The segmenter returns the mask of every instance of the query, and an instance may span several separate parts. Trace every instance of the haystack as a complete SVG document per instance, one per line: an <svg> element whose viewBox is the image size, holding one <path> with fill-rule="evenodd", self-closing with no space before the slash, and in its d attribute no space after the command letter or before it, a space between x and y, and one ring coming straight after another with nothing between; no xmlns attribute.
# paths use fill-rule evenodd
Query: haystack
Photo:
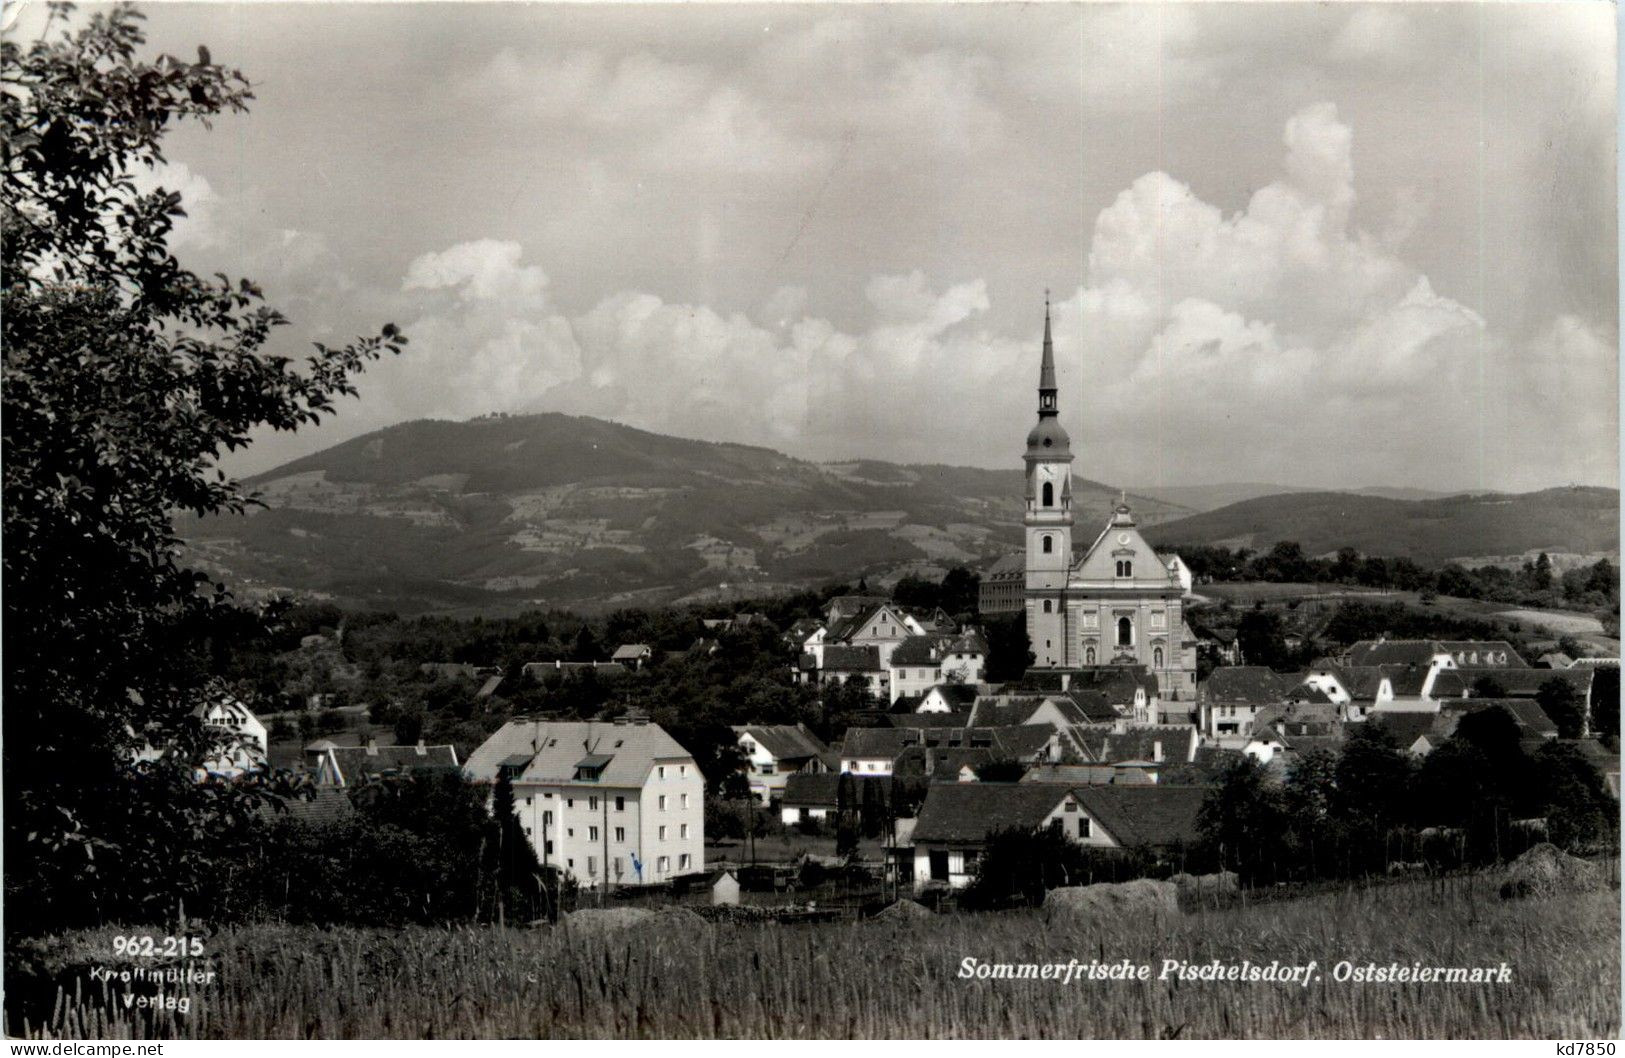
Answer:
<svg viewBox="0 0 1625 1058"><path fill-rule="evenodd" d="M1601 866L1563 852L1550 843L1543 843L1533 847L1512 862L1500 891L1503 898L1546 897L1567 893L1591 891L1603 888L1608 883Z"/></svg>
<svg viewBox="0 0 1625 1058"><path fill-rule="evenodd" d="M1046 917L1052 920L1083 921L1106 921L1148 912L1154 916L1174 918L1179 916L1178 887L1171 882L1139 879L1124 883L1105 883L1079 887L1058 888L1048 892L1043 906Z"/></svg>

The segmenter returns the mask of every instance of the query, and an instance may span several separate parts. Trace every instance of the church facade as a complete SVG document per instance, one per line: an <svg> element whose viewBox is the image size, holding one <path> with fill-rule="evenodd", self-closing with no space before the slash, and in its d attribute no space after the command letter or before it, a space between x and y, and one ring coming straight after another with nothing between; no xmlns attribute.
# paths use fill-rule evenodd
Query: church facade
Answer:
<svg viewBox="0 0 1625 1058"><path fill-rule="evenodd" d="M1196 698L1196 642L1184 619L1180 564L1163 560L1141 535L1125 496L1114 508L1110 520L1080 555L1074 555L1070 439L1058 420L1058 392L1049 312L1047 305L1038 396L1038 421L1026 439L1024 618L1037 669L1079 669L1106 666L1137 666L1157 677L1159 697L1165 701L1188 701Z"/></svg>

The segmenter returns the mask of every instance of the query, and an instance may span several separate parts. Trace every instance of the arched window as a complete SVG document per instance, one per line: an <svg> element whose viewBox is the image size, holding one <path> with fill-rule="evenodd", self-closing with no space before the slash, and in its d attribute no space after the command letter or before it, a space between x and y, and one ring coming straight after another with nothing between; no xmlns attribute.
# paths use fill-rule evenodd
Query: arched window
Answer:
<svg viewBox="0 0 1625 1058"><path fill-rule="evenodd" d="M1119 646L1133 646L1133 631L1131 619L1123 616L1117 623L1117 642Z"/></svg>
<svg viewBox="0 0 1625 1058"><path fill-rule="evenodd" d="M1094 647L1090 647L1086 649L1085 656L1086 664L1091 665L1095 664L1096 660L1096 652Z"/></svg>
<svg viewBox="0 0 1625 1058"><path fill-rule="evenodd" d="M1132 576L1132 560L1118 560L1116 563L1116 575L1121 578Z"/></svg>
<svg viewBox="0 0 1625 1058"><path fill-rule="evenodd" d="M1154 667L1159 668L1163 667L1164 657L1164 653L1162 647L1157 647L1154 651Z"/></svg>
<svg viewBox="0 0 1625 1058"><path fill-rule="evenodd" d="M1053 506L1053 484L1049 482L1044 482L1042 489L1042 505L1047 508Z"/></svg>
<svg viewBox="0 0 1625 1058"><path fill-rule="evenodd" d="M1048 535L1042 536L1042 551L1046 554L1052 553L1053 549L1053 538Z"/></svg>
<svg viewBox="0 0 1625 1058"><path fill-rule="evenodd" d="M1052 612L1052 601L1047 599L1043 601L1043 612L1047 614Z"/></svg>

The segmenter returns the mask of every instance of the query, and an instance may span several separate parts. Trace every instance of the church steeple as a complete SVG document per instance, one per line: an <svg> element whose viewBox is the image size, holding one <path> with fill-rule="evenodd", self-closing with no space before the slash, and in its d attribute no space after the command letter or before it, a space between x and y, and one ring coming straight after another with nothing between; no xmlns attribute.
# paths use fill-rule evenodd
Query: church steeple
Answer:
<svg viewBox="0 0 1625 1058"><path fill-rule="evenodd" d="M1052 334L1049 295L1046 289L1045 300L1044 330L1039 388L1039 413L1041 417L1049 417L1057 415L1057 389Z"/></svg>

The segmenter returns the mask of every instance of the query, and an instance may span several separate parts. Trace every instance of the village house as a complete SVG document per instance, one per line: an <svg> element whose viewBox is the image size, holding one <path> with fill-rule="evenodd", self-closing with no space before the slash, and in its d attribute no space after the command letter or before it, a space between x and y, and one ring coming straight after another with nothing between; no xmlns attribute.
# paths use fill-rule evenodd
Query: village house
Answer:
<svg viewBox="0 0 1625 1058"><path fill-rule="evenodd" d="M306 763L316 783L323 786L356 787L374 779L434 770L457 770L459 765L455 748L450 745L427 746L421 740L415 745L402 746L394 745L379 746L374 739L361 746L342 746L323 738L305 746Z"/></svg>
<svg viewBox="0 0 1625 1058"><path fill-rule="evenodd" d="M889 798L885 777L871 777L830 773L797 773L789 776L779 805L781 821L787 825L794 825L813 820L828 820L833 823L839 807L841 782L844 778L848 780L852 807L863 805L866 794L865 784L871 783L880 784L879 789L883 800Z"/></svg>
<svg viewBox="0 0 1625 1058"><path fill-rule="evenodd" d="M1038 830L1057 824L1065 837L1087 847L1144 849L1170 855L1198 839L1197 818L1206 788L1132 784L1071 787L1040 782L1014 783L933 784L925 798L913 830L915 862L914 879L917 891L934 884L959 889L969 884L991 833L1013 828Z"/></svg>
<svg viewBox="0 0 1625 1058"><path fill-rule="evenodd" d="M981 682L988 646L979 631L967 629L956 635L922 635L908 637L892 650L887 666L889 702L895 703L899 697L920 695L946 681L966 684Z"/></svg>
<svg viewBox="0 0 1625 1058"><path fill-rule="evenodd" d="M219 751L202 765L202 770L209 775L234 778L247 772L264 768L268 760L268 729L243 702L231 697L222 697L193 711L193 715L199 718L207 731L221 737L222 745Z"/></svg>
<svg viewBox="0 0 1625 1058"><path fill-rule="evenodd" d="M641 670L644 665L653 659L654 651L649 645L637 643L619 645L611 655L611 661L627 667L635 671Z"/></svg>
<svg viewBox="0 0 1625 1058"><path fill-rule="evenodd" d="M550 674L559 674L567 676L578 676L589 672L600 678L616 678L628 675L629 671L626 665L619 662L575 661L554 660L542 662L532 662L524 664L521 670L524 677L531 680L541 680Z"/></svg>
<svg viewBox="0 0 1625 1058"><path fill-rule="evenodd" d="M846 774L890 776L899 758L913 746L947 750L987 750L990 759L1007 760L1029 763L1058 759L1061 754L1062 738L1055 726L1047 724L991 727L927 727L849 728L839 748L840 770Z"/></svg>
<svg viewBox="0 0 1625 1058"><path fill-rule="evenodd" d="M938 683L929 688L915 700L912 712L923 713L951 713L970 709L980 693L975 685L961 683Z"/></svg>
<svg viewBox="0 0 1625 1058"><path fill-rule="evenodd" d="M752 794L765 806L781 797L788 777L798 772L817 773L829 771L825 761L830 752L829 748L803 724L790 725L742 725L733 727L740 748L747 760L746 769Z"/></svg>
<svg viewBox="0 0 1625 1058"><path fill-rule="evenodd" d="M1201 685L1198 695L1199 726L1203 734L1222 743L1230 742L1241 743L1252 734L1254 721L1260 710L1284 701L1295 681L1280 676L1266 666L1234 666L1215 669Z"/></svg>
<svg viewBox="0 0 1625 1058"><path fill-rule="evenodd" d="M691 754L657 724L645 722L562 722L515 717L484 742L470 757L465 770L472 780L490 784L504 773L512 780L517 814L541 865L558 867L587 887L660 884L704 869L704 815L705 781Z"/></svg>

